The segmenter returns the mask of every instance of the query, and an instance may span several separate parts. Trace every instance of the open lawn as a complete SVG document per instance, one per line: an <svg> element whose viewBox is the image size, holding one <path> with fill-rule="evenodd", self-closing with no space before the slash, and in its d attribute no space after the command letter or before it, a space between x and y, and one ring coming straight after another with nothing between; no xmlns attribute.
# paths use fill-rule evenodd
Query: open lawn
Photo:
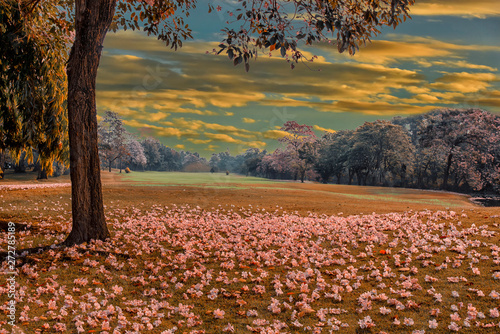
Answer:
<svg viewBox="0 0 500 334"><path fill-rule="evenodd" d="M121 182L129 182L136 185L162 185L166 186L181 185L193 185L207 187L226 188L241 187L245 185L257 184L262 185L270 185L278 183L278 181L255 177L246 177L241 175L233 174L226 175L225 173L196 173L174 172L133 172L133 173L121 175Z"/></svg>
<svg viewBox="0 0 500 334"><path fill-rule="evenodd" d="M0 333L299 333L498 333L500 329L500 208L481 208L470 203L465 196L449 193L399 189L272 181L225 174L147 173L122 174L103 172L105 207L112 240L68 248L54 248L41 254L33 254L16 259L16 328L7 323L9 292L3 273L0 283L0 304L5 316L0 317ZM55 186L34 180L0 180L0 246L4 252L8 244L7 222L16 222L15 245L17 249L62 242L71 228L69 179L65 177ZM7 262L2 263L2 273L11 272Z"/></svg>

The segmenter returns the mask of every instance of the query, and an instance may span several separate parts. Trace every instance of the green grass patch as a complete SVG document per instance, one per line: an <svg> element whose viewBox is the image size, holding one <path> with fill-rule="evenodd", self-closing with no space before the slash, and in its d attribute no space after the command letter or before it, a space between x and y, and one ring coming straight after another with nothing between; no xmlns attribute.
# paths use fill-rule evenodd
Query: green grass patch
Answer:
<svg viewBox="0 0 500 334"><path fill-rule="evenodd" d="M245 176L233 174L226 175L225 173L198 173L176 172L134 172L127 174L123 174L122 180L126 182L132 182L136 185L144 186L145 185L169 185L204 186L222 188L240 188L255 184L275 184L280 182L262 178L249 176Z"/></svg>
<svg viewBox="0 0 500 334"><path fill-rule="evenodd" d="M182 186L201 187L215 189L247 189L252 186L258 185L260 189L274 189L278 188L282 190L330 193L352 199L370 201L380 201L417 204L432 205L440 205L444 207L458 207L463 205L463 202L456 202L452 200L446 200L435 198L408 198L415 195L417 191L412 189L397 189L391 188L383 189L379 188L369 189L369 193L349 193L340 191L336 185L331 185L331 189L326 190L312 189L306 189L293 186L293 182L273 180L258 177L244 176L236 174L214 173L161 172L151 172L135 172L121 175L121 181L136 186Z"/></svg>

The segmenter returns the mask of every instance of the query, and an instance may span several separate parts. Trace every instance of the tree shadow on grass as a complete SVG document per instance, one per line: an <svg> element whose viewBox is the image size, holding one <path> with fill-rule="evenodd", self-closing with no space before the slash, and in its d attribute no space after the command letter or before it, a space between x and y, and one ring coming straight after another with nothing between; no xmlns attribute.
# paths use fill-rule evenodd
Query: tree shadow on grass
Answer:
<svg viewBox="0 0 500 334"><path fill-rule="evenodd" d="M32 229L32 226L28 226L27 224L15 223L14 222L15 226L14 227L16 231L23 230L23 231ZM4 232L7 233L8 231L9 226L9 222L5 221L0 221L0 233Z"/></svg>
<svg viewBox="0 0 500 334"><path fill-rule="evenodd" d="M13 257L16 259L15 267L20 267L26 264L32 264L38 262L39 260L29 257L29 255L40 254L50 249L61 249L69 247L68 245L63 242L56 244L20 249L15 249ZM96 250L88 250L77 248L77 252L96 254L106 256L112 255L124 258L129 260L130 255L119 253ZM28 230L33 231L40 230L40 228L25 224L19 223L14 223L14 231L26 231ZM0 254L0 264L12 258L12 252L6 251L2 251ZM9 222L5 221L0 221L0 234L9 232Z"/></svg>

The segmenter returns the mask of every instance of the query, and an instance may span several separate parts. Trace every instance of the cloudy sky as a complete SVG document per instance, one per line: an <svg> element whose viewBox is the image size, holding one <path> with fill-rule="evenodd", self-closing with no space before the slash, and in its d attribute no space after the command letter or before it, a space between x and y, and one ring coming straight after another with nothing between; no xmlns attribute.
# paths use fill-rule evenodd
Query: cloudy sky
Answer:
<svg viewBox="0 0 500 334"><path fill-rule="evenodd" d="M202 0L187 22L194 31L193 40L185 42L181 50L173 51L152 37L130 31L107 34L98 77L97 106L100 114L109 109L119 113L130 130L141 137L152 136L173 148L198 152L208 158L212 153L229 150L234 156L252 146L273 151L277 146L278 130L283 123L290 120L313 126L319 135L326 130L354 129L365 122L426 112L438 108L481 108L500 114L500 2L496 0L417 0L411 11L412 19L394 29L388 28L354 56L337 54L336 48L318 45L302 50L319 58L312 63L298 64L294 70L279 56L261 56L251 63L250 73L246 73L242 66L234 67L227 57L208 54L224 37L220 32L229 16L224 11L208 14L206 2ZM232 1L219 1L211 2L227 9Z"/></svg>

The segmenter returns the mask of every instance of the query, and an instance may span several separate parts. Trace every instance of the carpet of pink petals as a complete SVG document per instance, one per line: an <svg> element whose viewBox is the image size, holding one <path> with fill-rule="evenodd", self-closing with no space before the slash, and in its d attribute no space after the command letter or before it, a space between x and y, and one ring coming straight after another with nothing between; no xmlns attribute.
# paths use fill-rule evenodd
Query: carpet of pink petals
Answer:
<svg viewBox="0 0 500 334"><path fill-rule="evenodd" d="M49 183L31 184L25 183L27 184L4 184L0 185L0 190L20 190L39 189L50 188L65 187L69 187L72 185L69 183Z"/></svg>
<svg viewBox="0 0 500 334"><path fill-rule="evenodd" d="M17 320L20 328L27 333L262 333L492 333L500 333L500 245L497 218L485 217L485 225L463 224L468 212L432 211L352 216L301 216L266 212L257 208L233 209L214 208L210 211L187 207L155 207L146 211L130 208L108 207L107 218L113 236L111 240L67 248L54 248L41 255L29 255L32 259L18 268ZM61 232L45 234L46 244L61 242L71 225L61 217L53 219L52 228ZM17 232L19 247L33 236L31 230ZM2 311L6 312L6 288L0 286ZM0 334L10 333L11 327L0 318ZM67 276L75 277L68 283L62 283ZM1 234L1 246L6 244L5 235ZM0 270L8 270L5 262Z"/></svg>

